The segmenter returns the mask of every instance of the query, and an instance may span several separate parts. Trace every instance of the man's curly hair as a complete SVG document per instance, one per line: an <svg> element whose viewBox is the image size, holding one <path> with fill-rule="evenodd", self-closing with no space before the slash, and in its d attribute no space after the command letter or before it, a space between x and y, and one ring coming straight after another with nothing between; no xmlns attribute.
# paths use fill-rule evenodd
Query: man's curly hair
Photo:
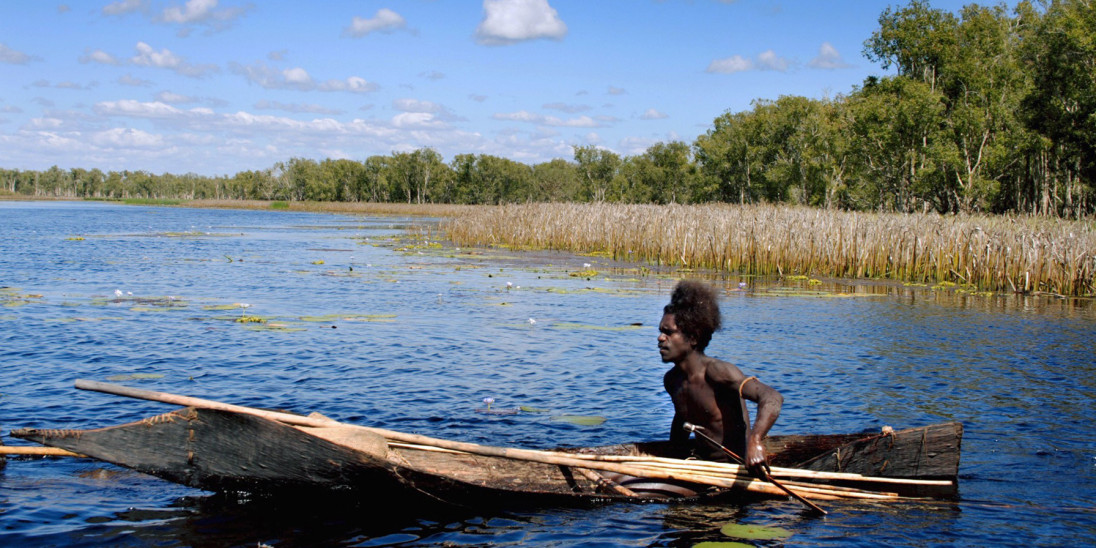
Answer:
<svg viewBox="0 0 1096 548"><path fill-rule="evenodd" d="M710 285L697 281L683 280L676 285L672 293L670 303L664 307L664 314L674 314L674 320L678 328L684 335L694 338L697 342L697 350L702 351L706 348L710 341L714 332L721 328L721 315L718 304L716 291Z"/></svg>

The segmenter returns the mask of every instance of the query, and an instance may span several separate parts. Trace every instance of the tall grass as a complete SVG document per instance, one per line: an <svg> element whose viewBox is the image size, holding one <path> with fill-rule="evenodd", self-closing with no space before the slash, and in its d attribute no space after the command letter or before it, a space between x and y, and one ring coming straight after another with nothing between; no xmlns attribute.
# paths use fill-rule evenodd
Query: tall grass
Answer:
<svg viewBox="0 0 1096 548"><path fill-rule="evenodd" d="M920 283L955 282L990 291L1043 292L1076 296L1096 294L1096 223L1025 217L910 215L834 211L779 205L632 205L602 204L528 204L466 209L442 225L449 238L460 245L489 244L580 252L606 252L616 258L756 275L804 275L845 278L874 278Z"/></svg>

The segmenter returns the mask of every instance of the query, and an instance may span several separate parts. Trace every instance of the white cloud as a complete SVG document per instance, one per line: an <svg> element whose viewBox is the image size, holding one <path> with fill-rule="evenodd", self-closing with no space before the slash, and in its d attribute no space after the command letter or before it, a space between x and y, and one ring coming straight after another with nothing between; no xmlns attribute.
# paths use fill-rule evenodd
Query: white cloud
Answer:
<svg viewBox="0 0 1096 548"><path fill-rule="evenodd" d="M180 23L184 24L204 21L212 16L214 10L218 4L218 0L188 0L183 7L173 6L165 8L162 15L163 20L170 23Z"/></svg>
<svg viewBox="0 0 1096 548"><path fill-rule="evenodd" d="M399 129L444 129L448 127L448 124L436 118L434 114L425 112L403 112L393 117L392 122L393 126Z"/></svg>
<svg viewBox="0 0 1096 548"><path fill-rule="evenodd" d="M790 62L785 58L779 56L771 49L761 53L758 57L758 67L762 70L774 70L782 72L787 71L790 66Z"/></svg>
<svg viewBox="0 0 1096 548"><path fill-rule="evenodd" d="M25 64L38 58L13 49L7 46L3 43L0 43L0 63L19 64Z"/></svg>
<svg viewBox="0 0 1096 548"><path fill-rule="evenodd" d="M567 27L559 17L557 11L549 5L547 0L484 0L485 17L476 30L477 42L487 45L505 45L527 40L544 38L560 40L567 34Z"/></svg>
<svg viewBox="0 0 1096 548"><path fill-rule="evenodd" d="M140 102L135 100L125 99L117 101L105 101L97 103L94 107L95 113L105 116L119 116L152 119L175 119L186 112L160 101L152 102Z"/></svg>
<svg viewBox="0 0 1096 548"><path fill-rule="evenodd" d="M281 70L274 69L261 62L257 62L249 66L234 64L231 67L232 72L243 76L250 82L258 85L266 89L294 89L302 91L314 91L362 93L375 91L379 86L360 77L353 76L343 80L333 79L317 84L305 69L297 67Z"/></svg>
<svg viewBox="0 0 1096 548"><path fill-rule="evenodd" d="M396 12L386 8L380 8L372 18L353 17L351 25L344 29L344 34L355 37L362 37L373 32L382 32L389 33L403 28L407 25L405 19Z"/></svg>
<svg viewBox="0 0 1096 548"><path fill-rule="evenodd" d="M828 42L823 42L819 49L819 53L817 57L812 60L808 65L814 68L827 69L838 69L850 67L852 65L845 63L840 54L832 44Z"/></svg>
<svg viewBox="0 0 1096 548"><path fill-rule="evenodd" d="M282 71L282 77L285 83L292 87L311 87L313 83L311 76L302 68L297 67L295 68L286 69Z"/></svg>
<svg viewBox="0 0 1096 548"><path fill-rule="evenodd" d="M608 91L608 95L623 95L628 94L626 90L622 88L618 88L613 86L609 86Z"/></svg>
<svg viewBox="0 0 1096 548"><path fill-rule="evenodd" d="M668 118L668 115L657 110L652 108L644 112L640 117L641 119L646 120L652 120L663 119Z"/></svg>
<svg viewBox="0 0 1096 548"><path fill-rule="evenodd" d="M103 51L103 50L96 49L80 57L79 60L82 63L88 63L90 62L109 65L119 65L120 61L112 55Z"/></svg>
<svg viewBox="0 0 1096 548"><path fill-rule="evenodd" d="M328 80L316 87L321 91L329 91L333 92L338 91L353 93L366 93L374 91L380 88L375 83L369 82L363 78L354 76L355 77L349 77L344 80Z"/></svg>
<svg viewBox="0 0 1096 548"><path fill-rule="evenodd" d="M183 25L188 27L192 25L207 25L213 30L220 30L245 14L251 7L250 5L242 7L227 7L218 9L219 0L187 0L183 6L170 6L165 8L157 20L162 23ZM184 36L190 33L188 29L179 33Z"/></svg>
<svg viewBox="0 0 1096 548"><path fill-rule="evenodd" d="M443 111L443 107L433 102L407 98L393 100L393 107L403 112L416 113L437 113Z"/></svg>
<svg viewBox="0 0 1096 548"><path fill-rule="evenodd" d="M729 74L739 72L753 70L753 62L739 55L735 55L727 58L712 60L705 72L714 73Z"/></svg>
<svg viewBox="0 0 1096 548"><path fill-rule="evenodd" d="M753 70L772 70L782 72L789 70L793 64L789 59L780 56L770 49L760 54L753 60L737 55L711 61L706 70L709 73L729 74Z"/></svg>
<svg viewBox="0 0 1096 548"><path fill-rule="evenodd" d="M217 71L217 67L212 65L195 65L188 62L183 58L175 54L166 48L157 52L153 47L143 42L139 42L136 46L137 54L130 59L131 64L168 69L185 76L192 77L201 77L207 73Z"/></svg>

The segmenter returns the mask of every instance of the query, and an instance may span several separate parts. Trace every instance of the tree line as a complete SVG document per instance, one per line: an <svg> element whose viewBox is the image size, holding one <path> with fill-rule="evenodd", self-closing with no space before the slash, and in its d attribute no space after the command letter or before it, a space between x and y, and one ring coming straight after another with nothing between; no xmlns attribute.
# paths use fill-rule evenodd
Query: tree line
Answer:
<svg viewBox="0 0 1096 548"><path fill-rule="evenodd" d="M488 204L549 201L651 203L786 203L855 210L1016 213L1070 217L1090 216L1096 209L1096 3L1092 0L1055 0L1037 5L1025 0L1015 7L968 5L957 13L932 8L927 1L914 0L905 6L887 9L879 16L879 27L864 44L864 56L896 74L869 78L846 94L821 99L793 96L755 100L747 111L723 113L692 144L681 141L658 143L636 156L623 156L596 146L573 146L573 157L531 165L487 154L459 154L447 162L431 148L373 156L365 160L292 158L267 169L217 177L54 167L44 171L0 170L0 190L23 195L77 197L289 200Z"/></svg>

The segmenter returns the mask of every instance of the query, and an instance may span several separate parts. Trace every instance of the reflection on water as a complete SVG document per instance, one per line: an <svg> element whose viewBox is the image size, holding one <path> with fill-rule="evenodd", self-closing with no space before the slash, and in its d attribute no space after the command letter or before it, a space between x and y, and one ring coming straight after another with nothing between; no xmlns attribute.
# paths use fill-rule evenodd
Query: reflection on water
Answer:
<svg viewBox="0 0 1096 548"><path fill-rule="evenodd" d="M656 325L675 275L593 257L462 249L407 237L407 229L431 220L269 212L130 207L91 203L0 203L5 232L0 244L0 422L4 434L16 427L97 427L162 413L165 405L73 390L73 380L120 378L125 384L255 406L325 414L341 420L481 443L547 448L665 437L671 414L655 349ZM719 527L729 521L766 524L795 532L785 545L990 545L1071 544L1096 537L1096 450L1093 433L1096 314L1091 300L1033 296L984 296L943 288L835 281L720 278L726 324L708 349L780 389L787 400L774 434L855 431L957 420L965 425L959 502L892 505L829 502L824 520L805 515L794 502L775 501L743 506L622 505L490 515L441 513L371 501L229 500L88 460L13 458L0 474L0 543L26 545L233 546L523 545L687 546L720 538ZM477 414L487 396L500 408L530 407L544 413ZM560 415L605 416L605 423L588 427L552 419Z"/></svg>

